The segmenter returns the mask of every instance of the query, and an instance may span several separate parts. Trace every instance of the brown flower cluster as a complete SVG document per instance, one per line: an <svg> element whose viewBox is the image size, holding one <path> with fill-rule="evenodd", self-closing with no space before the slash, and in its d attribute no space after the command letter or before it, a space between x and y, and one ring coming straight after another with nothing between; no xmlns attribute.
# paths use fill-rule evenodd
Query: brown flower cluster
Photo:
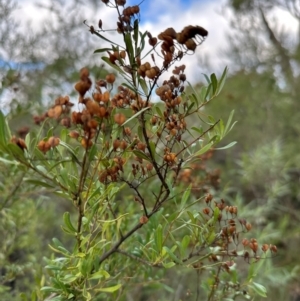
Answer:
<svg viewBox="0 0 300 301"><path fill-rule="evenodd" d="M205 198L206 208L205 206L202 210L203 215L208 217L208 220L214 216L217 207L219 210L218 218L219 226L219 234L212 243L212 245L220 247L220 253L223 256L215 256L210 260L217 261L222 261L224 256L235 257L243 257L248 263L251 258L258 261L261 257L259 250L265 254L269 249L273 253L277 252L276 246L271 244L262 244L260 247L257 239L253 238L249 239L240 237L244 234L251 231L252 225L245 220L238 218L238 210L237 206L229 206L222 198L219 202L215 201L211 194L207 194ZM238 248L241 244L243 248L242 256L238 251ZM224 266L225 270L228 271L230 266ZM247 249L252 250L252 254Z"/></svg>
<svg viewBox="0 0 300 301"><path fill-rule="evenodd" d="M25 141L21 138L15 137L17 136L12 136L11 140L9 141L12 143L16 145L22 150L28 149L27 148Z"/></svg>
<svg viewBox="0 0 300 301"><path fill-rule="evenodd" d="M50 139L45 140L41 140L38 144L38 149L44 153L48 152L50 149L55 147L59 145L60 141L60 139L56 137L52 136L48 138Z"/></svg>
<svg viewBox="0 0 300 301"><path fill-rule="evenodd" d="M194 26L190 25L186 27L180 32L176 32L173 28L168 28L162 32L158 35L158 39L162 41L161 48L161 52L163 56L164 60L163 64L166 69L174 59L181 59L186 52L190 51L194 52L196 50L197 46L201 44L208 34L208 32L203 28L199 26ZM180 49L176 52L176 48Z"/></svg>
<svg viewBox="0 0 300 301"><path fill-rule="evenodd" d="M123 13L119 15L119 19L117 23L117 32L120 33L124 33L132 31L134 21L139 14L140 10L139 6L137 5L133 5L135 6L129 6L123 9ZM123 6L124 7L126 3L126 0L116 0L115 2L117 7ZM103 0L101 1L107 5L109 5L109 0ZM100 28L102 28L102 23L101 21L101 26L99 25Z"/></svg>

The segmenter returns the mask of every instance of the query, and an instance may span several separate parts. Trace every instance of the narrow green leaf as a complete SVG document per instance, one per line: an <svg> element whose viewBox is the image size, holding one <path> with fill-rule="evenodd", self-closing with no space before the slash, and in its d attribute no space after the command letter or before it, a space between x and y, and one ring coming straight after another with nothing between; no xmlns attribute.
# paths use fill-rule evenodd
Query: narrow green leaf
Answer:
<svg viewBox="0 0 300 301"><path fill-rule="evenodd" d="M155 232L154 237L155 243L158 251L160 252L162 251L163 239L163 235L162 226L163 225L159 224Z"/></svg>
<svg viewBox="0 0 300 301"><path fill-rule="evenodd" d="M228 67L226 66L220 79L219 78L218 89L217 94L219 94L223 88L224 84L226 80L228 69Z"/></svg>
<svg viewBox="0 0 300 301"><path fill-rule="evenodd" d="M112 48L100 48L102 49L98 49L93 52L95 53L100 53L108 51L112 51Z"/></svg>
<svg viewBox="0 0 300 301"><path fill-rule="evenodd" d="M144 153L138 150L134 150L133 153L139 158L144 159L150 162L151 162L150 158Z"/></svg>
<svg viewBox="0 0 300 301"><path fill-rule="evenodd" d="M166 263L162 263L164 267L164 268L168 269L171 268L176 265L174 262L170 262Z"/></svg>
<svg viewBox="0 0 300 301"><path fill-rule="evenodd" d="M189 106L186 112L186 114L190 112L193 107L195 106L195 102L192 102Z"/></svg>
<svg viewBox="0 0 300 301"><path fill-rule="evenodd" d="M122 125L123 126L130 122L130 121L134 119L145 111L151 108L147 107L146 107L142 109L135 114L124 122Z"/></svg>
<svg viewBox="0 0 300 301"><path fill-rule="evenodd" d="M71 221L70 214L69 212L65 212L63 215L63 219L65 224L69 230L75 233L77 232L77 231L73 225Z"/></svg>
<svg viewBox="0 0 300 301"><path fill-rule="evenodd" d="M121 285L122 284L117 284L117 285L105 288L95 289L95 291L103 292L112 293L120 289Z"/></svg>
<svg viewBox="0 0 300 301"><path fill-rule="evenodd" d="M13 156L16 160L24 162L25 161L27 161L24 155L24 151L18 146L17 145L12 143L8 143L7 146L8 149Z"/></svg>
<svg viewBox="0 0 300 301"><path fill-rule="evenodd" d="M213 90L213 94L215 94L218 88L218 83L216 75L214 73L212 74L211 75L211 81Z"/></svg>
<svg viewBox="0 0 300 301"><path fill-rule="evenodd" d="M201 135L202 133L203 135L203 128L200 126L199 128L195 127L191 127L191 129L195 131Z"/></svg>
<svg viewBox="0 0 300 301"><path fill-rule="evenodd" d="M216 222L217 221L220 214L220 209L217 207L215 207L214 212L214 221Z"/></svg>
<svg viewBox="0 0 300 301"><path fill-rule="evenodd" d="M145 80L141 77L139 77L139 80L138 80L141 87L145 95L146 96L147 96L149 92L147 84Z"/></svg>
<svg viewBox="0 0 300 301"><path fill-rule="evenodd" d="M184 252L188 248L190 241L190 236L186 235L185 235L182 240L181 243L181 248L184 254Z"/></svg>
<svg viewBox="0 0 300 301"><path fill-rule="evenodd" d="M209 77L205 74L202 75L205 77L205 78L208 84L210 84L211 83Z"/></svg>
<svg viewBox="0 0 300 301"><path fill-rule="evenodd" d="M162 118L164 117L164 116L159 106L157 106L159 105L155 106L155 109L158 115Z"/></svg>
<svg viewBox="0 0 300 301"><path fill-rule="evenodd" d="M133 38L136 45L138 44L139 32L139 21L137 18L134 22L134 25Z"/></svg>
<svg viewBox="0 0 300 301"><path fill-rule="evenodd" d="M238 142L234 141L232 142L227 145L223 147L217 148L214 149L216 150L224 150L229 148L233 146Z"/></svg>
<svg viewBox="0 0 300 301"><path fill-rule="evenodd" d="M231 124L234 113L234 110L232 110L230 114L225 127L224 134L225 135L229 132L229 128Z"/></svg>
<svg viewBox="0 0 300 301"><path fill-rule="evenodd" d="M204 102L208 101L207 97L209 97L209 100L211 97L210 93L212 88L212 84L210 83L207 87L205 95L203 100Z"/></svg>
<svg viewBox="0 0 300 301"><path fill-rule="evenodd" d="M93 34L94 34L101 38L101 39L106 41L113 45L116 45L122 48L123 48L123 47L108 39L104 36L100 34L100 33L95 31Z"/></svg>
<svg viewBox="0 0 300 301"><path fill-rule="evenodd" d="M124 76L125 73L120 67L116 65L111 63L108 57L102 57L102 60L105 62L111 67L121 74L123 74Z"/></svg>
<svg viewBox="0 0 300 301"><path fill-rule="evenodd" d="M35 185L36 186L48 188L53 188L55 187L47 183L40 180L32 179L24 179L24 182Z"/></svg>
<svg viewBox="0 0 300 301"><path fill-rule="evenodd" d="M250 285L248 286L252 287L255 292L260 296L266 298L267 296L267 292L266 288L262 285L255 282L253 282L252 285Z"/></svg>
<svg viewBox="0 0 300 301"><path fill-rule="evenodd" d="M209 150L210 150L213 144L213 142L211 142L209 143L202 148L193 155L193 157L199 156L205 153Z"/></svg>
<svg viewBox="0 0 300 301"><path fill-rule="evenodd" d="M11 138L11 134L5 117L1 110L0 112L0 143L2 146L6 145L7 141L9 141Z"/></svg>
<svg viewBox="0 0 300 301"><path fill-rule="evenodd" d="M182 264L182 261L172 252L175 252L171 250L166 246L164 246L163 249L175 263Z"/></svg>
<svg viewBox="0 0 300 301"><path fill-rule="evenodd" d="M139 92L138 91L135 87L130 84L124 83L122 83L122 86L124 86L135 93Z"/></svg>
<svg viewBox="0 0 300 301"><path fill-rule="evenodd" d="M181 200L181 204L182 208L184 207L190 195L192 185L190 184L189 186L185 191L183 195Z"/></svg>
<svg viewBox="0 0 300 301"><path fill-rule="evenodd" d="M156 147L154 141L150 140L149 145L150 143L150 149L152 157L155 161L156 157Z"/></svg>
<svg viewBox="0 0 300 301"><path fill-rule="evenodd" d="M101 270L97 272L91 275L92 276L88 278L91 279L102 279L100 278L108 279L110 278L110 274L106 271L105 270Z"/></svg>
<svg viewBox="0 0 300 301"><path fill-rule="evenodd" d="M125 36L124 41L126 46L126 50L128 54L129 60L131 67L134 63L134 52L132 43L132 39L130 38L132 38L130 33L126 33Z"/></svg>

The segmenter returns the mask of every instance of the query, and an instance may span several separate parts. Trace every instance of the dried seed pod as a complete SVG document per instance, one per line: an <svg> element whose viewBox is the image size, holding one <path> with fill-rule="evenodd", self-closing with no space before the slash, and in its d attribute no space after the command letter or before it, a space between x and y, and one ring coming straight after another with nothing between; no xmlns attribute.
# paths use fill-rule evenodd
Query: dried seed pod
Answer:
<svg viewBox="0 0 300 301"><path fill-rule="evenodd" d="M122 125L126 120L126 119L125 115L121 113L118 113L114 115L114 120L117 124Z"/></svg>
<svg viewBox="0 0 300 301"><path fill-rule="evenodd" d="M107 83L112 84L115 82L116 78L114 74L112 73L107 75L106 74L106 79Z"/></svg>
<svg viewBox="0 0 300 301"><path fill-rule="evenodd" d="M189 39L185 42L185 46L186 46L188 50L195 51L195 50L197 46L197 45L193 39Z"/></svg>
<svg viewBox="0 0 300 301"><path fill-rule="evenodd" d="M148 42L150 46L154 47L157 43L157 38L156 37L153 37L149 38Z"/></svg>
<svg viewBox="0 0 300 301"><path fill-rule="evenodd" d="M47 113L48 115L48 117L56 119L58 119L61 115L63 111L63 109L61 105L57 105L54 107L49 109Z"/></svg>
<svg viewBox="0 0 300 301"><path fill-rule="evenodd" d="M144 216L140 217L140 220L139 220L141 224L146 224L148 221L148 217Z"/></svg>
<svg viewBox="0 0 300 301"><path fill-rule="evenodd" d="M69 132L69 134L68 134L71 138L78 139L79 135L80 136L79 132L78 132L74 130L74 131Z"/></svg>
<svg viewBox="0 0 300 301"><path fill-rule="evenodd" d="M88 68L85 67L81 69L80 72L80 78L82 81L86 80L89 76L90 74Z"/></svg>

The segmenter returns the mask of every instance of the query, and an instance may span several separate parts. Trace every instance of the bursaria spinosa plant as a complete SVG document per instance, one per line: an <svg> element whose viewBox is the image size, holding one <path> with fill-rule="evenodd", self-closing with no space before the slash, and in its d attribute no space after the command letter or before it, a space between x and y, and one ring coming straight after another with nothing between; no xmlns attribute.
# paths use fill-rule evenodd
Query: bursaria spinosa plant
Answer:
<svg viewBox="0 0 300 301"><path fill-rule="evenodd" d="M91 33L111 45L106 48L95 50L96 55L103 54L102 60L114 71L103 78L92 80L88 68L81 68L75 88L78 94L78 102L72 103L69 96L59 96L45 114L33 117L38 129L30 131L24 139L12 136L2 113L0 143L7 160L13 160L32 177L30 183L53 190L53 200L56 194L61 197L58 202L71 202L74 210L64 213L62 220L62 231L71 237L72 245L67 245L54 238L50 246L55 255L46 261L47 279L40 292L40 299L55 300L134 300L157 300L158 296L167 300L174 298L176 291L176 273L197 276L193 278L194 285L187 283L178 299L183 300L192 294L199 300L232 300L239 295L246 299L255 294L264 296L266 292L263 286L252 281L264 259L277 251L276 247L267 243L261 244L247 234L251 229L251 224L238 216L238 208L213 194L213 189L218 181L218 175L211 175L203 165L211 158L212 150L233 127L233 113L225 123L210 116L206 117L203 109L218 96L224 84L227 68L218 80L216 75L206 76L208 84L197 94L187 80L182 58L195 53L208 35L207 30L198 25L185 27L178 33L171 26L155 37L149 32L139 32L140 6L126 6L126 0L103 2L115 10L117 15L116 30L123 38L122 46L109 39L110 30L100 20L98 26L87 25ZM205 172L205 177L199 176L200 170ZM250 272L245 275L245 266Z"/></svg>

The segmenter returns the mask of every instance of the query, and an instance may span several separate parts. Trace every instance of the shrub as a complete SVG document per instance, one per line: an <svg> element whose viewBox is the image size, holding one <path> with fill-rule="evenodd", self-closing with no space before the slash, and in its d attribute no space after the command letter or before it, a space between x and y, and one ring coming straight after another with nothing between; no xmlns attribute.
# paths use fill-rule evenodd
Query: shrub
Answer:
<svg viewBox="0 0 300 301"><path fill-rule="evenodd" d="M208 85L202 88L200 94L185 92L187 82L184 65L175 66L186 54L193 54L209 33L201 26L188 26L178 33L171 27L154 37L148 32L139 32L139 6L124 6L126 1L103 2L117 11L117 32L123 37L124 45L119 45L105 36L104 24L99 20L99 28L87 25L91 33L110 43L110 47L94 51L106 54L102 58L115 72L93 82L87 68L81 68L75 89L78 93L78 104L73 104L69 96L59 96L45 114L33 117L39 131L29 131L24 140L11 135L3 114L0 119L0 146L6 161L12 161L31 176L30 183L36 186L50 188L59 196L72 204L72 209L63 214L62 231L71 238L71 244L66 244L54 237L50 248L56 255L46 259L47 282L37 294L38 298L51 300L123 300L138 298L169 300L170 294L181 299L191 294L210 300L230 300L240 295L247 299L254 293L265 296L265 287L252 281L254 276L263 261L259 260L276 252L276 246L268 244L259 245L255 238L247 238L243 235L251 230L251 224L238 216L238 208L214 197L212 193L213 182L218 180L212 177L201 178L193 176L193 171L200 168L209 176L202 164L210 158L211 150L233 128L232 113L226 123L203 115L203 108L217 97L225 81L226 69L219 80L214 74L207 78ZM168 271L179 271L183 273L185 269L195 271L198 278L195 291L184 290L176 293L176 286L166 279L175 277ZM246 281L242 282L244 263L250 267ZM190 125L191 116L198 116L198 123ZM171 69L173 74L167 79L162 79ZM116 85L119 75L124 82Z"/></svg>

